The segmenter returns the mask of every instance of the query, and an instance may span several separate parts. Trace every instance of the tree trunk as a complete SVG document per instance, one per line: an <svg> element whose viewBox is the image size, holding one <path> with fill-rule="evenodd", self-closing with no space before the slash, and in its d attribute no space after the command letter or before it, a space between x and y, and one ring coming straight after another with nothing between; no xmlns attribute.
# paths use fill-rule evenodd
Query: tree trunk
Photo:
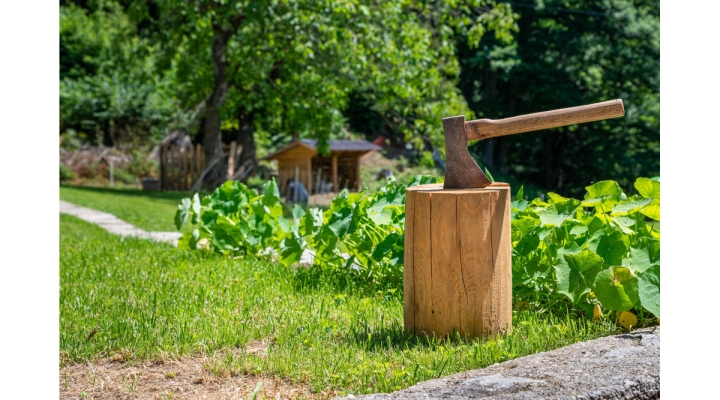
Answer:
<svg viewBox="0 0 720 400"><path fill-rule="evenodd" d="M228 64L225 53L230 36L227 32L216 32L213 41L211 51L214 73L214 89L206 105L203 138L203 142L205 154L205 160L208 165L218 158L222 157L222 138L220 129L221 123L220 111L227 97L228 90L227 71ZM222 163L218 163L211 173L209 173L205 181L207 183L206 188L211 189L222 179L221 175L227 170L222 168Z"/></svg>
<svg viewBox="0 0 720 400"><path fill-rule="evenodd" d="M239 129L237 139L237 143L242 149L237 163L238 171L242 170L243 171L254 170L257 165L256 154L256 144L254 138L254 112L247 112L242 106L238 111ZM246 180L249 174L243 174Z"/></svg>
<svg viewBox="0 0 720 400"><path fill-rule="evenodd" d="M228 91L228 85L226 72L228 63L225 54L229 35L222 33L216 33L212 45L212 58L215 82L213 91L207 103L205 116L204 133L204 144L206 159L210 161L222 155L222 145L220 127L220 110L226 99Z"/></svg>

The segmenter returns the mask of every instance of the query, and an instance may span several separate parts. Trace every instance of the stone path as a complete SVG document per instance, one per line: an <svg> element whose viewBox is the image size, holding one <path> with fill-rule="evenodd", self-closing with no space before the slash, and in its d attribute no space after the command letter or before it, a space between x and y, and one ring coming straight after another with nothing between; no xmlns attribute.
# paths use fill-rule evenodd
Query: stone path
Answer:
<svg viewBox="0 0 720 400"><path fill-rule="evenodd" d="M182 234L179 232L147 232L127 222L122 220L111 214L75 205L61 200L60 203L60 213L70 214L84 220L98 225L111 233L123 236L132 236L170 243L177 247L177 242Z"/></svg>
<svg viewBox="0 0 720 400"><path fill-rule="evenodd" d="M504 399L594 399L660 399L660 326L652 328L640 329L630 333L606 337L575 344L552 351L539 353L492 365L483 369L467 371L443 378L423 382L409 388L389 394L376 394L361 396L349 396L342 399L385 400L428 399L470 399L481 398Z"/></svg>

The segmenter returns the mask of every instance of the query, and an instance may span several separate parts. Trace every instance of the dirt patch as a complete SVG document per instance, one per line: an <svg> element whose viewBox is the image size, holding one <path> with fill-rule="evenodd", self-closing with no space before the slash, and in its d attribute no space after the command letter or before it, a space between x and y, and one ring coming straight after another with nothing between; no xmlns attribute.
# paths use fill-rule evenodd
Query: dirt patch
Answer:
<svg viewBox="0 0 720 400"><path fill-rule="evenodd" d="M327 193L314 194L309 196L308 205L310 207L329 207L332 201L339 193L333 192L329 192Z"/></svg>
<svg viewBox="0 0 720 400"><path fill-rule="evenodd" d="M252 399L255 390L261 385L257 393L257 399L323 399L338 396L333 392L313 393L307 386L270 377L253 375L217 376L204 368L213 361L206 357L190 357L179 360L133 362L118 361L119 357L92 362L80 363L65 366L60 369L60 399L248 399ZM257 342L251 352L261 353L265 350L263 342Z"/></svg>

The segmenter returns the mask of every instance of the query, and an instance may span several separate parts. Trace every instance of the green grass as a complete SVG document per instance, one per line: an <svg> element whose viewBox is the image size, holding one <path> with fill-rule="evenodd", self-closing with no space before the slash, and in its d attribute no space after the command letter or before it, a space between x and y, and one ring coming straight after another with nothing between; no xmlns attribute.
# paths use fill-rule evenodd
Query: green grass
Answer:
<svg viewBox="0 0 720 400"><path fill-rule="evenodd" d="M242 373L262 374L308 384L315 390L333 389L345 393L387 392L407 387L421 381L487 365L617 332L612 324L514 311L514 333L495 340L463 340L441 341L404 335L402 296L365 295L341 290L331 283L311 280L300 270L289 270L277 264L261 260L231 258L203 252L183 252L165 244L133 238L121 238L71 216L61 215L60 250L60 346L63 362L91 360L121 354L126 360L165 359L201 353L210 356L208 370L219 375ZM266 355L246 353L240 349L255 339L271 343ZM97 327L97 333L88 341L88 335Z"/></svg>
<svg viewBox="0 0 720 400"><path fill-rule="evenodd" d="M119 189L84 187L60 186L60 199L89 208L110 213L142 229L149 231L177 231L174 222L174 216L181 199L191 195L186 192L168 192L146 191L135 189ZM187 226L184 232L191 227Z"/></svg>

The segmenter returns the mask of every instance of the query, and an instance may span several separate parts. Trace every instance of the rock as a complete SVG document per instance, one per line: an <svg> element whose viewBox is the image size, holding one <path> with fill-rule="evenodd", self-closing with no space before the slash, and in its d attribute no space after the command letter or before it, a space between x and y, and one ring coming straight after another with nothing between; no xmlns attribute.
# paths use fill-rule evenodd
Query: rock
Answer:
<svg viewBox="0 0 720 400"><path fill-rule="evenodd" d="M617 335L597 339L492 365L487 368L463 372L443 378L423 382L409 388L389 394L375 394L352 397L365 400L394 399L469 399L473 398L512 399L593 399L597 400L614 399L660 399L660 327L635 330L630 334Z"/></svg>

